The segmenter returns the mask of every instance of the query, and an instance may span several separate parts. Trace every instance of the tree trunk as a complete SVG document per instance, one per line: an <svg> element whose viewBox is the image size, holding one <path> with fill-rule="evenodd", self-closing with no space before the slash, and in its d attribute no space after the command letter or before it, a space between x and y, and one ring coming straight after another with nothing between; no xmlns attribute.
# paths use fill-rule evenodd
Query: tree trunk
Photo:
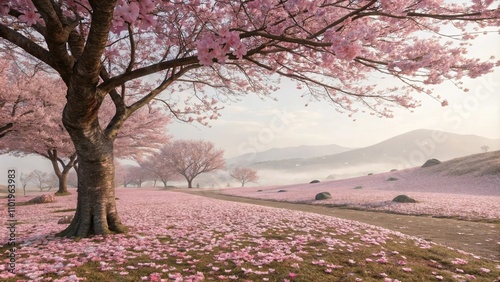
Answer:
<svg viewBox="0 0 500 282"><path fill-rule="evenodd" d="M188 188L192 188L192 179L187 179L188 184Z"/></svg>
<svg viewBox="0 0 500 282"><path fill-rule="evenodd" d="M164 183L164 188L167 188L167 180L163 180L162 178L163 185Z"/></svg>
<svg viewBox="0 0 500 282"><path fill-rule="evenodd" d="M74 217L70 225L64 230L58 234L59 236L74 237L87 237L93 235L104 235L112 233L122 233L126 232L126 227L122 225L117 212L115 198L114 167L113 144L114 139L109 139L102 131L97 120L85 128L75 128L69 123L65 125L74 143L77 152L78 166L77 174L78 178L78 188L77 209Z"/></svg>
<svg viewBox="0 0 500 282"><path fill-rule="evenodd" d="M78 200L76 213L70 225L57 235L69 237L86 237L90 235L104 235L112 233L122 233L126 232L126 228L122 225L117 212L115 199L114 172L113 154L111 149L111 152L98 154L92 153L86 156L78 155L79 162L78 177ZM112 143L108 144L112 147Z"/></svg>
<svg viewBox="0 0 500 282"><path fill-rule="evenodd" d="M67 189L67 177L68 173L61 173L60 177L58 174L58 191L54 194L59 195L66 195L70 194Z"/></svg>
<svg viewBox="0 0 500 282"><path fill-rule="evenodd" d="M67 164L60 158L59 159L57 149L49 149L47 153L46 157L51 161L54 171L58 179L58 191L54 194L59 195L69 195L67 187L67 176L71 169L71 168L75 167L76 172L77 171L76 164L76 160L77 156L76 153L72 154ZM62 166L62 170L60 169L59 164Z"/></svg>

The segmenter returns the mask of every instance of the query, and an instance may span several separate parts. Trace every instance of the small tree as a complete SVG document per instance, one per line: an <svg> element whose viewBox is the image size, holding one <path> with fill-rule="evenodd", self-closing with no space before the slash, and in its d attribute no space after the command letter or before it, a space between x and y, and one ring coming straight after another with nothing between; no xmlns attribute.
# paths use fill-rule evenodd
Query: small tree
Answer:
<svg viewBox="0 0 500 282"><path fill-rule="evenodd" d="M485 145L480 147L483 152L489 152L487 151L491 148L489 146Z"/></svg>
<svg viewBox="0 0 500 282"><path fill-rule="evenodd" d="M32 181L33 176L30 172L30 174L27 174L21 173L19 180L20 180L23 189L23 193L25 197L26 195L26 187L28 183Z"/></svg>
<svg viewBox="0 0 500 282"><path fill-rule="evenodd" d="M202 173L204 173L224 168L225 164L225 161L223 157L224 151L219 149L215 149L214 144L208 141L180 140L165 145L161 150L162 161L175 168L176 172L183 176L188 181L188 188L192 188L192 182L194 178Z"/></svg>
<svg viewBox="0 0 500 282"><path fill-rule="evenodd" d="M155 177L155 179L161 180L165 189L168 185L168 181L175 180L180 180L182 176L178 173L176 169L173 165L173 163L168 155L168 150L161 149L159 152L153 154L146 159L138 160L137 161L142 168L147 170L151 172Z"/></svg>
<svg viewBox="0 0 500 282"><path fill-rule="evenodd" d="M257 172L254 170L250 168L235 167L230 173L230 175L241 183L241 187L244 187L245 183L252 182L256 182L258 179Z"/></svg>
<svg viewBox="0 0 500 282"><path fill-rule="evenodd" d="M47 172L44 172L39 170L35 170L30 174L32 183L34 183L40 190L40 192L43 192L43 190L48 188L49 192L53 186L53 180Z"/></svg>

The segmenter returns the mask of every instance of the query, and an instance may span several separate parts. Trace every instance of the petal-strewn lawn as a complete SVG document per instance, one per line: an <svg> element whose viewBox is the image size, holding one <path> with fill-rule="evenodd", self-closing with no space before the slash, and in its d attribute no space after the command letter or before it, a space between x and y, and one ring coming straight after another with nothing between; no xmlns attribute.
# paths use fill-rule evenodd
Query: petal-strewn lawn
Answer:
<svg viewBox="0 0 500 282"><path fill-rule="evenodd" d="M310 183L282 186L256 187L235 188L222 190L223 194L253 198L293 202L340 206L360 209L375 210L415 215L430 215L444 217L453 217L470 220L484 220L496 222L500 221L500 175L486 175L478 177L472 175L446 176L435 173L428 173L418 168L410 169L368 176L309 184ZM414 199L418 203L396 203L391 200L402 193ZM326 191L332 195L331 199L315 201L315 194Z"/></svg>
<svg viewBox="0 0 500 282"><path fill-rule="evenodd" d="M57 197L58 203L20 206L16 207L16 237L17 243L15 276L9 275L7 263L0 266L2 281L34 280L53 281L215 281L448 281L493 281L500 276L500 267L499 263L431 244L425 241L366 224L315 214L214 200L202 197L154 189L117 189L118 208L123 221L132 228L128 234L77 240L55 238L54 234L64 228L56 222L62 215L71 215L76 202L76 195ZM7 243L7 228L1 228L1 244ZM4 262L8 261L9 250L3 246ZM5 204L0 212L7 215ZM2 224L6 226L6 217L2 217Z"/></svg>

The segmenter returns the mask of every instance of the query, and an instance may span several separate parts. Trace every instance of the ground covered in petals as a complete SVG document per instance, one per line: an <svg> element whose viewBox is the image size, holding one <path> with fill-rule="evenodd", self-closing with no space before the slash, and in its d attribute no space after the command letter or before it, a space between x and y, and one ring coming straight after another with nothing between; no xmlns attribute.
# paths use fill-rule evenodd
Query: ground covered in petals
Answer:
<svg viewBox="0 0 500 282"><path fill-rule="evenodd" d="M430 215L438 217L449 217L470 220L482 220L494 222L500 221L500 178L500 174L478 176L470 175L449 176L436 173L429 173L426 169L414 168L401 171L396 171L368 176L309 184L300 184L283 186L256 187L227 189L222 191L223 194L260 199L337 206L358 209L372 210L415 215ZM398 203L391 201L397 196L403 194L415 199L417 203ZM315 195L321 192L328 192L332 195L331 199L315 201Z"/></svg>
<svg viewBox="0 0 500 282"><path fill-rule="evenodd" d="M20 206L16 206L16 243L15 276L9 272L8 257L10 252L5 245L2 249L5 255L0 270L1 281L17 281L21 279L36 281L218 281L226 280L245 281L463 281L475 278L479 281L491 281L500 275L500 267L497 263L428 243L420 239L366 224L316 214L221 201L180 193L150 189L117 189L117 202L122 219L131 229L128 234L74 240L53 237L64 226L56 224L60 217L73 214L76 203L76 195L58 197L56 203ZM7 241L8 235L3 227L1 235L3 246ZM2 213L7 214L6 206L2 206ZM3 226L7 224L6 219L2 217Z"/></svg>

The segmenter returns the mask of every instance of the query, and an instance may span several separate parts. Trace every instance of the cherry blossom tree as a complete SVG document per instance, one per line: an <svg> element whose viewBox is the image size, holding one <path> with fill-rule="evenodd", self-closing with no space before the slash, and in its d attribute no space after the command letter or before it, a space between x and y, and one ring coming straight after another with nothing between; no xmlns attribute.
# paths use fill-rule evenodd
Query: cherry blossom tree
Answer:
<svg viewBox="0 0 500 282"><path fill-rule="evenodd" d="M256 182L258 179L257 172L251 168L237 167L230 171L230 176L234 178L240 182L241 183L241 187L244 187L245 183L252 182Z"/></svg>
<svg viewBox="0 0 500 282"><path fill-rule="evenodd" d="M448 80L458 83L464 77L475 78L491 71L495 62L483 62L467 56L467 44L480 34L476 30L491 27L498 29L500 14L496 1L480 0L447 3L440 0L360 0L311 0L187 1L123 0L107 1L85 0L80 1L15 0L0 2L0 37L3 44L18 47L18 51L44 63L58 73L66 87L66 103L63 114L63 123L74 143L79 165L79 195L77 211L71 225L59 235L80 236L126 231L117 213L114 192L113 144L124 122L131 114L157 98L179 119L204 123L219 116L216 97L252 93L267 95L276 89L280 76L294 80L305 95L329 101L340 111L354 113L362 109L378 116L391 116L391 106L415 107L419 105L413 93L422 93L432 96L432 85ZM105 97L110 97L115 107L112 119L106 124L100 122L98 112ZM399 85L384 89L375 81L368 81L373 75L394 78ZM446 105L447 101L440 97L433 97Z"/></svg>
<svg viewBox="0 0 500 282"><path fill-rule="evenodd" d="M223 156L224 150L216 149L213 143L201 140L197 141L193 140L177 140L167 144L161 148L160 158L160 162L168 167L174 168L176 172L187 180L188 184L188 188L192 188L192 182L194 178L203 173L210 172L219 169L223 169L225 165L225 161Z"/></svg>
<svg viewBox="0 0 500 282"><path fill-rule="evenodd" d="M168 186L168 181L181 179L181 175L177 171L170 160L170 156L165 154L169 152L165 148L161 148L159 152L154 153L146 158L138 160L137 161L142 168L147 170L151 172L154 176L162 182L165 188Z"/></svg>
<svg viewBox="0 0 500 282"><path fill-rule="evenodd" d="M0 116L3 120L8 120L12 121L8 132L14 133L4 137L0 152L9 152L15 155L37 154L50 160L55 174L59 180L56 195L64 195L69 194L67 188L67 176L70 171L77 163L77 156L73 144L62 123L60 114L64 107L64 101L58 98L63 95L62 82L58 79L41 72L29 74L23 72L7 60L0 60L0 80L6 81L5 88L0 89L0 94L2 114ZM128 120L117 138L114 155L123 158L133 158L149 152L159 147L168 140L165 127L170 121L169 115L155 107L149 105L137 111ZM100 110L99 115L103 121L110 120L113 104L108 98Z"/></svg>

